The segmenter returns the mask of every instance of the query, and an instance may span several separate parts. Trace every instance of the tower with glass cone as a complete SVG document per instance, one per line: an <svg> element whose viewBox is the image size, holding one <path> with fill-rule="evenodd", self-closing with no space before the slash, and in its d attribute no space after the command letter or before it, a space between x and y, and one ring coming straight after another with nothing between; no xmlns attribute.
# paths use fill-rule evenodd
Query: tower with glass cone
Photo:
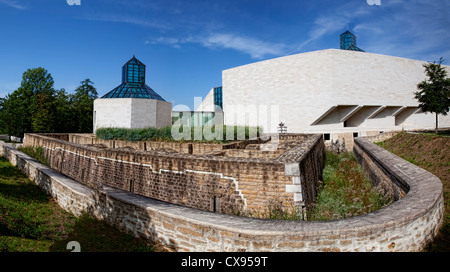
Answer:
<svg viewBox="0 0 450 272"><path fill-rule="evenodd" d="M93 120L94 133L99 128L111 127L120 128L141 128L152 127L159 128L171 125L171 120L172 104L165 101L162 97L146 84L145 77L146 66L134 56L122 67L122 83L118 86L100 98L94 101L94 116Z"/></svg>

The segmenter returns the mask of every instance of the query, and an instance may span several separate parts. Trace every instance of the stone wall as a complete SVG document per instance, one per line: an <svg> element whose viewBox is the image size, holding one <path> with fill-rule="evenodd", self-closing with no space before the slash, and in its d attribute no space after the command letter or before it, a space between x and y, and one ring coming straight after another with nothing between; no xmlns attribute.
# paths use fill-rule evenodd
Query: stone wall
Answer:
<svg viewBox="0 0 450 272"><path fill-rule="evenodd" d="M375 143L385 141L397 135L401 131L397 131L395 132L389 132L381 133L377 135L365 137L367 139L373 143Z"/></svg>
<svg viewBox="0 0 450 272"><path fill-rule="evenodd" d="M306 211L316 194L318 180L323 166L323 141L321 135L297 136L285 134L278 145L282 148L289 148L282 155L276 156L236 157L232 156L234 148L246 148L245 144L241 143L222 146L197 143L172 143L108 141L95 140L91 137L72 135L66 136L70 141L62 140L62 135L26 134L24 146L42 147L51 167L73 179L94 188L99 188L104 185L179 205L228 214L250 214L258 216L266 213L271 202L278 201L283 209L298 207L302 213ZM193 145L194 152L176 152L175 150L185 151L187 145ZM299 156L311 151L316 156ZM92 143L87 145L70 142L71 141ZM191 154L203 151L204 155ZM256 149L255 152L265 152Z"/></svg>
<svg viewBox="0 0 450 272"><path fill-rule="evenodd" d="M94 189L90 188L71 179L57 171L36 161L36 160L21 152L14 148L12 144L7 144L0 140L0 155L6 158L32 181L40 187L43 191L52 196L63 209L70 212L76 216L80 216L83 212L89 212L95 205L93 200L96 193Z"/></svg>
<svg viewBox="0 0 450 272"><path fill-rule="evenodd" d="M94 134L65 134L69 136L67 140L68 141L82 145L91 145L99 147L112 148L131 148L135 150L148 151L166 149L170 151L187 154L207 154L222 151L222 144L191 143L187 142L182 142L178 143L174 142L141 141L131 142L132 141L110 140L104 140L96 138Z"/></svg>
<svg viewBox="0 0 450 272"><path fill-rule="evenodd" d="M409 185L399 174L402 170L396 167L400 167L405 160L397 160L395 157L393 158L381 148L373 148L373 145L366 143L373 140L367 138L359 141L354 147L354 152L359 163L362 167L365 173L370 179L377 190L382 193L388 201L396 201L405 196L410 189Z"/></svg>
<svg viewBox="0 0 450 272"><path fill-rule="evenodd" d="M360 152L386 161L386 170L394 172L409 188L405 196L384 209L365 215L341 220L321 222L266 220L214 213L167 203L140 196L126 191L106 186L96 189L77 183L54 170L39 163L4 143L0 141L0 155L9 159L13 165L16 165L36 183L53 196L63 208L77 215L87 212L137 236L161 242L167 247L180 251L358 251L421 251L434 238L442 223L443 207L442 183L433 175L362 139L356 139L356 145L361 146Z"/></svg>

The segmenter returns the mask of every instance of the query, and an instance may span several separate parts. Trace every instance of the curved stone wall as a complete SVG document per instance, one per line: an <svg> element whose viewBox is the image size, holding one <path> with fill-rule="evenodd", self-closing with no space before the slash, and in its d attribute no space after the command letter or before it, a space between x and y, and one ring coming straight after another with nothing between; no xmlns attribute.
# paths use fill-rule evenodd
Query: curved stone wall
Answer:
<svg viewBox="0 0 450 272"><path fill-rule="evenodd" d="M79 135L63 134L26 134L23 145L27 147L42 148L43 154L50 167L79 182L95 188L105 185L155 199L184 206L227 214L238 215L252 214L257 216L266 214L274 203L282 208L298 212L298 216L302 216L314 201L323 166L324 150L322 135L285 134L276 141L270 141L274 150L258 150L266 144L239 142L219 146L224 149L217 153L217 144L195 143L194 152L183 152L185 146L193 144L178 142L146 142L100 141L102 147L90 144L78 144L69 141L76 136L76 141L93 142L92 137ZM198 153L199 149L212 151L205 154L189 154ZM165 148L154 148L161 143L165 144ZM254 149L236 148L238 144L245 148L250 146ZM237 154L245 156L232 156ZM104 146L115 146L110 148Z"/></svg>
<svg viewBox="0 0 450 272"><path fill-rule="evenodd" d="M125 191L105 186L101 189L95 190L77 183L39 163L1 141L0 155L6 157L46 191L53 195L61 206L77 215L86 211L138 236L160 241L168 247L181 251L421 251L436 235L442 223L443 213L443 201L442 184L439 179L430 173L407 162L364 139L357 139L355 152L374 162L371 166L381 167L382 171L396 177L402 184L407 185L407 191L404 196L387 207L372 213L342 220L321 222L266 220L220 214L166 203L135 195Z"/></svg>

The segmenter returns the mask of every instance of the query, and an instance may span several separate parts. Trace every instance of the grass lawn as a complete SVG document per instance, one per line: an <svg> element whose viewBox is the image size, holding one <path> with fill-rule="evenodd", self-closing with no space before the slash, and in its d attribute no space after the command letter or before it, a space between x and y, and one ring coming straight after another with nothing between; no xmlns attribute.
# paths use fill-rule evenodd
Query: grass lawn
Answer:
<svg viewBox="0 0 450 272"><path fill-rule="evenodd" d="M136 252L163 251L159 245L150 244L145 241L119 231L103 222L86 215L77 218L60 208L57 203L4 158L0 156L0 252L64 252L71 251L66 249L68 242L73 241L79 242L82 252Z"/></svg>
<svg viewBox="0 0 450 272"><path fill-rule="evenodd" d="M434 252L450 252L450 136L450 130L442 131L438 134L432 133L422 133L418 134L404 133L400 133L392 138L377 144L389 151L418 166L432 173L438 177L443 184L444 202L445 209L444 214L444 222L439 234L433 243L428 247L427 251Z"/></svg>

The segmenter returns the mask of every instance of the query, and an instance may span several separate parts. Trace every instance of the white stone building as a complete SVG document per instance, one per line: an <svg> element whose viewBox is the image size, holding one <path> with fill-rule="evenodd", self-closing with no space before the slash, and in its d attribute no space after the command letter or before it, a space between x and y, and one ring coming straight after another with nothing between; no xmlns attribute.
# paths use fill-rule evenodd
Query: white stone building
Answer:
<svg viewBox="0 0 450 272"><path fill-rule="evenodd" d="M99 128L107 128L111 127L118 128L142 128L151 127L160 128L172 125L172 104L166 101L145 83L145 65L133 56L122 68L122 84L100 98L94 101L94 114L93 121L94 133Z"/></svg>
<svg viewBox="0 0 450 272"><path fill-rule="evenodd" d="M287 56L254 63L222 71L222 83L220 102L223 107L224 125L239 125L262 126L265 132L278 132L278 123L283 122L287 128L287 132L298 133L322 133L327 140L375 135L383 132L405 130L431 129L435 128L435 114L424 113L420 110L418 101L414 97L414 92L418 91L417 84L427 78L422 61L364 52L360 50L351 50L329 49ZM218 88L212 88L196 111L211 111L218 102L216 98ZM450 116L439 115L439 127L450 127ZM443 66L450 71L450 66Z"/></svg>

